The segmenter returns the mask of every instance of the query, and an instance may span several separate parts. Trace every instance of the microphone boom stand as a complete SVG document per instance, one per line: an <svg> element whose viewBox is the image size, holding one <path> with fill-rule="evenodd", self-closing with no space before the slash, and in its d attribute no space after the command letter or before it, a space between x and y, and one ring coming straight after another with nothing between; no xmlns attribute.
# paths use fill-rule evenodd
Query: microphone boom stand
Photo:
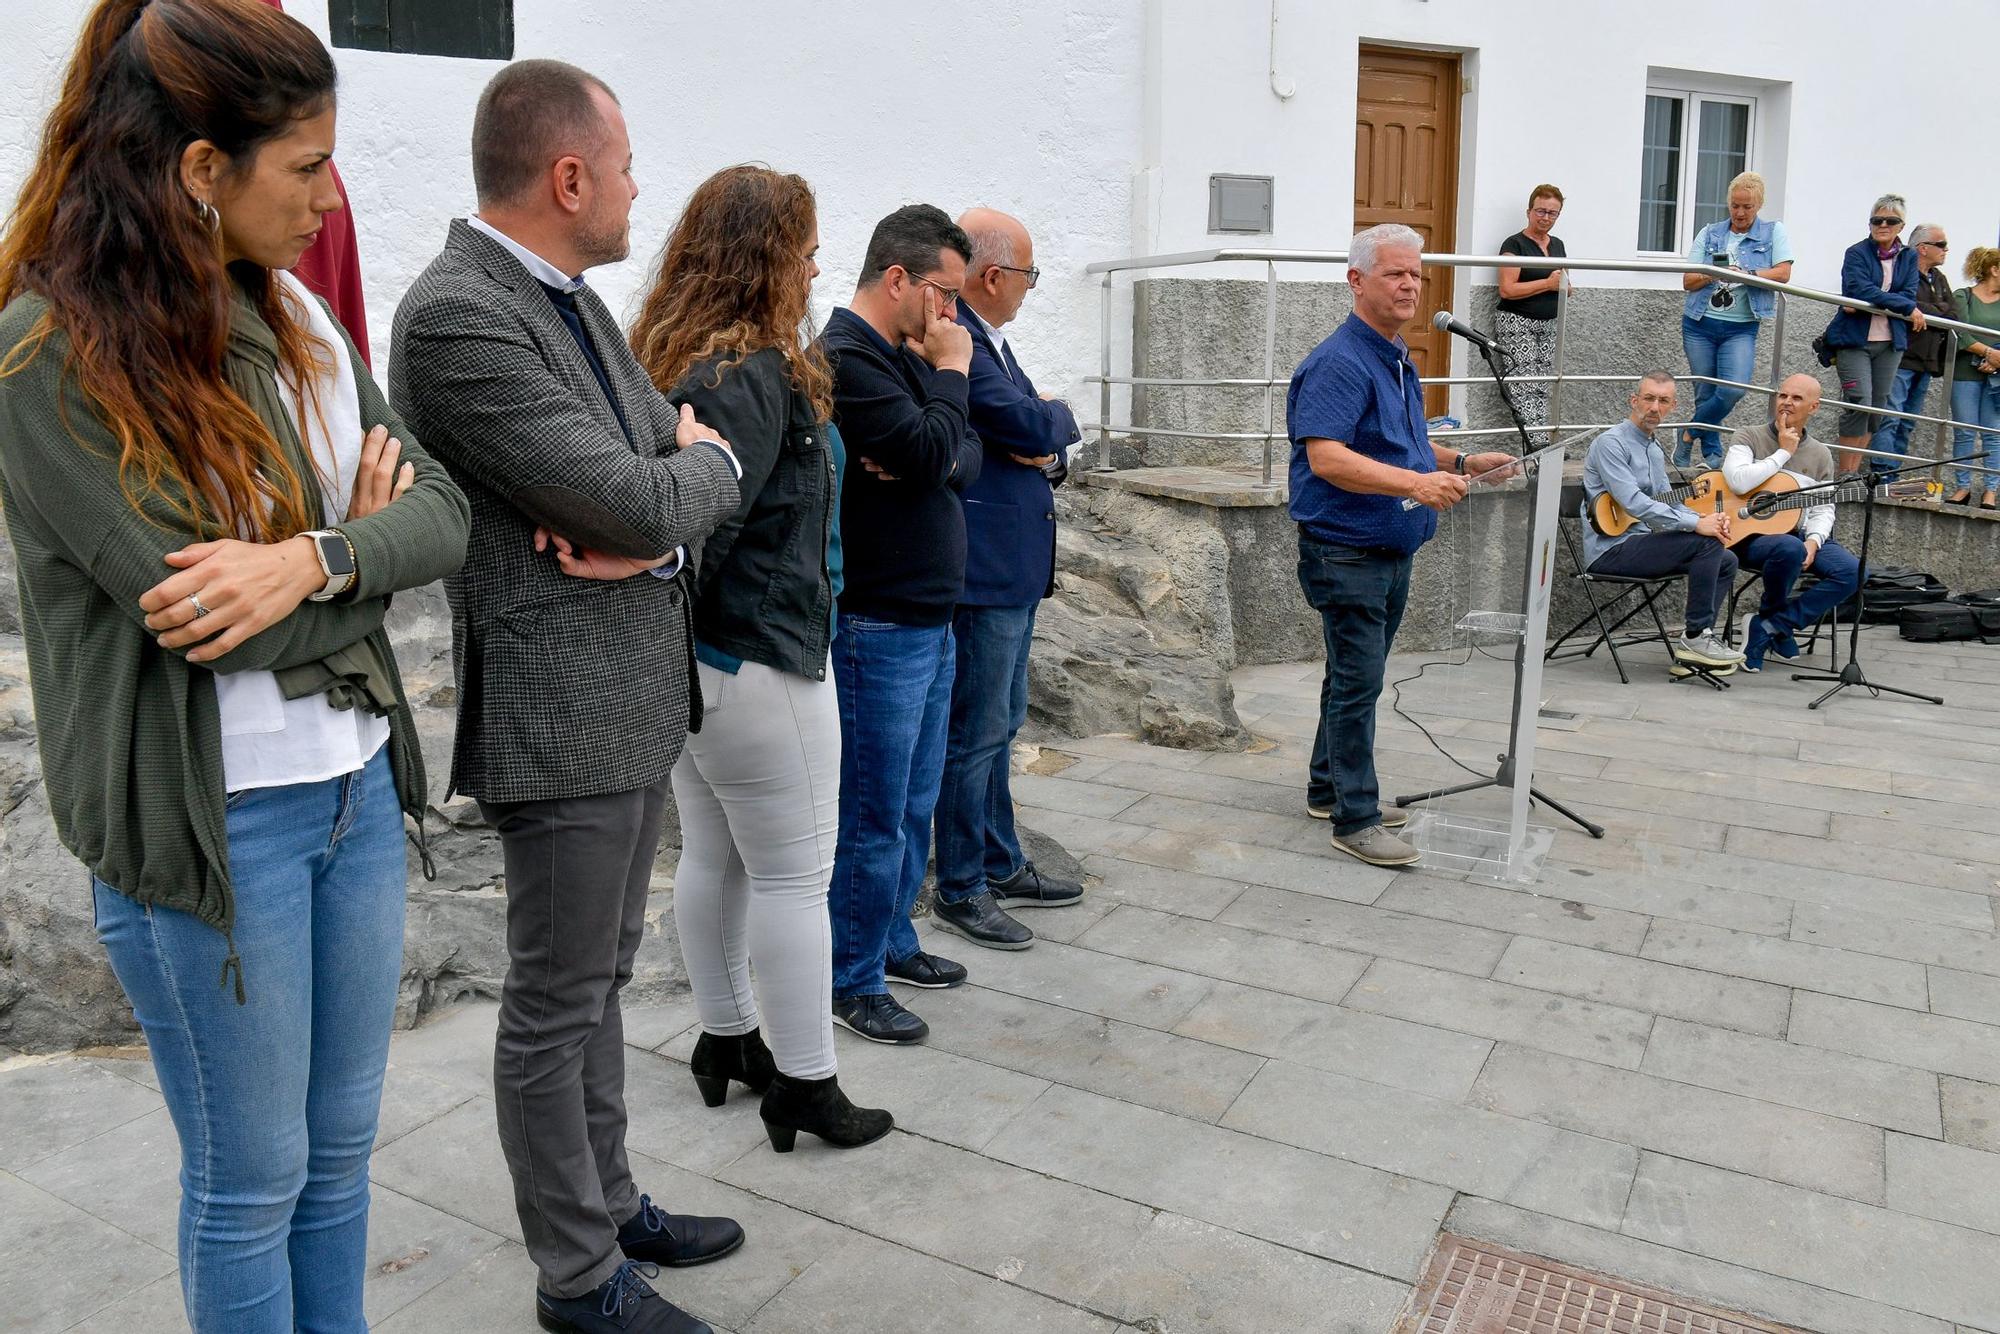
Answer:
<svg viewBox="0 0 2000 1334"><path fill-rule="evenodd" d="M1460 784L1396 797L1393 804L1400 809L1418 803L1493 787L1513 787L1517 779L1511 745L1520 725L1523 702L1521 693L1526 638L1517 639L1512 717L1508 733L1510 749L1499 756L1495 775ZM1517 431L1524 457L1536 451L1494 349L1485 341L1476 341ZM1531 798L1573 822L1595 839L1604 838L1604 829L1549 796L1533 785L1529 774ZM1534 573L1531 559L1525 579L1532 580Z"/></svg>
<svg viewBox="0 0 2000 1334"><path fill-rule="evenodd" d="M1863 486L1863 531L1857 561L1859 578L1855 595L1855 609L1850 628L1848 661L1837 672L1793 673L1791 679L1796 682L1834 682L1832 686L1807 705L1811 711L1849 687L1861 687L1877 698L1886 693L1942 705L1946 701L1941 697L1870 681L1858 661L1858 639L1865 608L1867 567L1877 487L1902 473L1928 470L1936 466L1936 461L1928 460L1920 464L1881 472L1872 469L1849 480L1840 479L1801 489L1793 495L1841 488L1859 484ZM1836 655L1838 614L1836 609L1834 648Z"/></svg>

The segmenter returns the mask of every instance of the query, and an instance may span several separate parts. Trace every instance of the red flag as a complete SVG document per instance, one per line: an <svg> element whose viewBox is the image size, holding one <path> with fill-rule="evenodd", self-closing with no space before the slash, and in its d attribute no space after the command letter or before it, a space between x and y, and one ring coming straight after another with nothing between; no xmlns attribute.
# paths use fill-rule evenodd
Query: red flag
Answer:
<svg viewBox="0 0 2000 1334"><path fill-rule="evenodd" d="M357 241L348 194L336 168L330 162L328 166L345 207L326 216L319 236L292 270L313 291L322 296L356 345L366 363L370 354ZM282 12L282 0L263 0Z"/></svg>

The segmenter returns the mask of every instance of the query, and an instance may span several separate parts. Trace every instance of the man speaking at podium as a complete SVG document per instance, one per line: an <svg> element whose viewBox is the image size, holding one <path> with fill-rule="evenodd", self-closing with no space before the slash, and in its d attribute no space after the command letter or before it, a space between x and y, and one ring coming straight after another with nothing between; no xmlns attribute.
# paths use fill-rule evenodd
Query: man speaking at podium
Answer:
<svg viewBox="0 0 2000 1334"><path fill-rule="evenodd" d="M1436 532L1438 513L1465 498L1469 475L1505 466L1510 454L1464 454L1428 438L1422 387L1400 331L1417 314L1421 289L1421 238L1406 225L1380 224L1353 237L1348 274L1355 312L1303 360L1291 379L1287 399L1291 517L1299 524L1299 579L1306 599L1321 615L1326 653L1320 719L1311 758L1307 794L1308 814L1332 821L1332 846L1374 866L1404 866L1418 861L1419 851L1391 831L1407 822L1403 811L1382 812L1373 757L1376 709L1389 652L1406 604L1413 553Z"/></svg>

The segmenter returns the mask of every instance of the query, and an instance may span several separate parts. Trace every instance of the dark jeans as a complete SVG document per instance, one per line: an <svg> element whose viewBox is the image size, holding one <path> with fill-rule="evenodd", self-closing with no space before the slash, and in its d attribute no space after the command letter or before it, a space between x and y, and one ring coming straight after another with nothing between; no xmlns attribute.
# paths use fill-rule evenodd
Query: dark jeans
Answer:
<svg viewBox="0 0 2000 1334"><path fill-rule="evenodd" d="M952 688L949 735L935 820L939 898L959 903L984 889L987 881L1004 881L1021 868L1022 856L1016 832L1010 785L1010 746L1026 717L1029 655L1038 603L1022 607L960 607L955 614L956 672Z"/></svg>
<svg viewBox="0 0 2000 1334"><path fill-rule="evenodd" d="M524 1238L544 1291L559 1298L580 1296L607 1281L623 1261L615 1233L640 1207L625 1151L624 1055L620 992L629 979L640 940L669 783L621 793L492 805L481 803L482 812L501 837L507 899L508 971L503 985L494 1063L497 1118Z"/></svg>
<svg viewBox="0 0 2000 1334"><path fill-rule="evenodd" d="M1764 586L1759 615L1778 633L1805 629L1815 624L1822 616L1854 595L1861 582L1859 561L1838 542L1829 540L1816 555L1812 569L1820 578L1795 600L1790 593L1804 566L1805 542L1795 534L1753 535L1736 548L1742 567L1761 571Z"/></svg>
<svg viewBox="0 0 2000 1334"><path fill-rule="evenodd" d="M918 627L841 613L832 652L842 737L838 833L829 899L833 961L832 999L887 993L885 962L906 959L920 947L909 917L926 872L933 812L939 797L955 665L952 625Z"/></svg>
<svg viewBox="0 0 2000 1334"><path fill-rule="evenodd" d="M1298 576L1307 602L1321 614L1326 660L1320 695L1320 718L1309 766L1308 803L1331 808L1334 833L1345 837L1380 822L1378 783L1374 765L1375 708L1383 687L1386 660L1406 606L1412 557L1321 542L1301 530Z"/></svg>
<svg viewBox="0 0 2000 1334"><path fill-rule="evenodd" d="M1602 554L1589 568L1591 573L1653 579L1686 572L1687 582L1685 622L1687 637L1694 638L1714 624L1738 567L1738 557L1716 539L1691 531L1634 534Z"/></svg>

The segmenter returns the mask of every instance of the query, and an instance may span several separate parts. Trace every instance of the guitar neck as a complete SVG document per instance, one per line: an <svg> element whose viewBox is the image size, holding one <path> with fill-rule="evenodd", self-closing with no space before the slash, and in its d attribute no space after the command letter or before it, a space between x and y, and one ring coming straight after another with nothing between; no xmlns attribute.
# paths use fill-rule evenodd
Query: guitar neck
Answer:
<svg viewBox="0 0 2000 1334"><path fill-rule="evenodd" d="M1757 495L1746 497L1740 517L1755 518L1782 511L1811 508L1819 505L1841 503L1863 499L1869 489L1867 484L1859 484L1830 491L1814 491L1791 494L1760 504Z"/></svg>

